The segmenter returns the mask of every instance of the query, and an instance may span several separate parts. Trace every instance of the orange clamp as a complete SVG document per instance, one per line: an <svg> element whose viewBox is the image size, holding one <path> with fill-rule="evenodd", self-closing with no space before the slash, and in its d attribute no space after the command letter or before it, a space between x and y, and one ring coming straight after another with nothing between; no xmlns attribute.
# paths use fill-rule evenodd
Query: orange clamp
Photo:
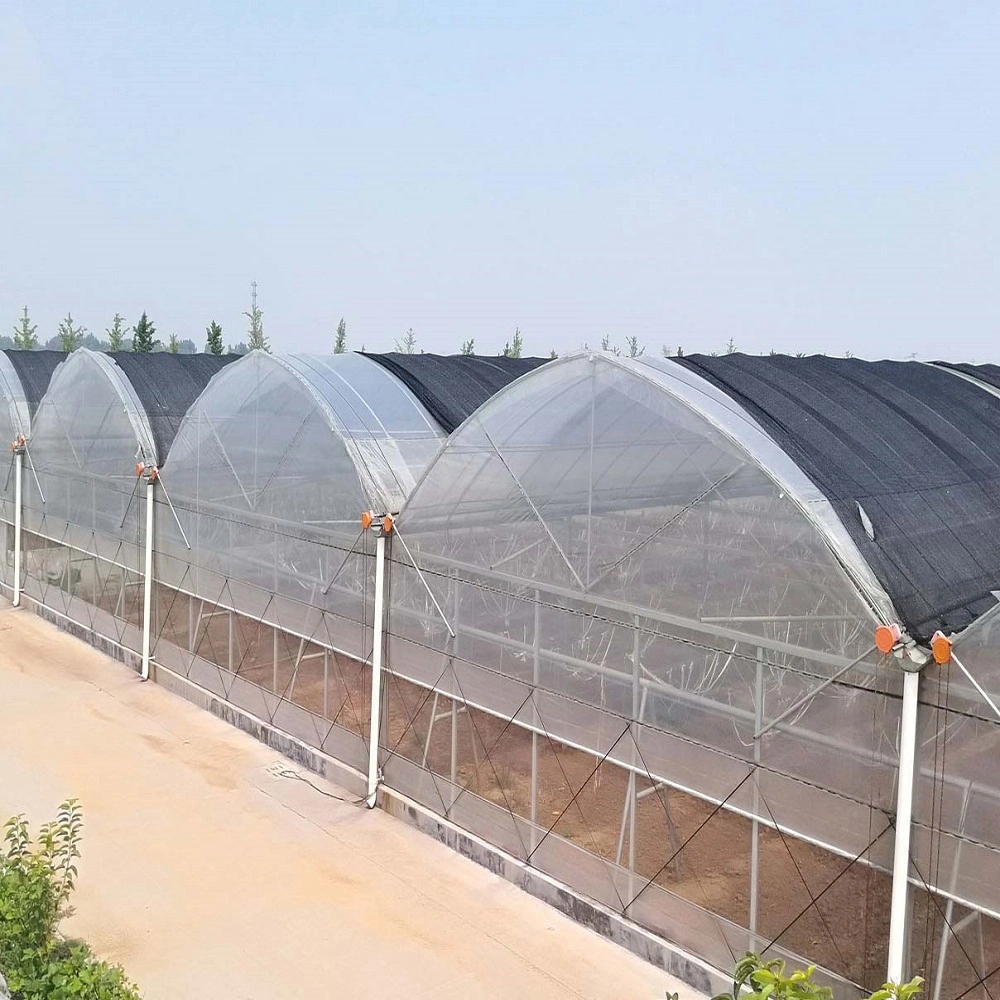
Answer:
<svg viewBox="0 0 1000 1000"><path fill-rule="evenodd" d="M947 664L951 658L952 640L941 631L937 631L933 636L931 642L931 648L934 661L940 665Z"/></svg>
<svg viewBox="0 0 1000 1000"><path fill-rule="evenodd" d="M373 520L373 516L370 512L366 511L361 513L360 519L363 531L369 529Z"/></svg>
<svg viewBox="0 0 1000 1000"><path fill-rule="evenodd" d="M902 633L900 626L896 623L878 626L875 631L875 644L878 650L884 654L888 654L900 640Z"/></svg>
<svg viewBox="0 0 1000 1000"><path fill-rule="evenodd" d="M393 525L393 519L390 515L386 515L382 521L382 529L384 534L388 534L391 532Z"/></svg>

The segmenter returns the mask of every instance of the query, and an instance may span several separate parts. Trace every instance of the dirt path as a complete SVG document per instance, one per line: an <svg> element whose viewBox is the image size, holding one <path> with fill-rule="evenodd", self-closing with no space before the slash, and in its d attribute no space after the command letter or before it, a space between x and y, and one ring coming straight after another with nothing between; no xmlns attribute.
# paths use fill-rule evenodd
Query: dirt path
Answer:
<svg viewBox="0 0 1000 1000"><path fill-rule="evenodd" d="M606 998L645 1000L679 989L684 1000L694 997L690 990L430 839L383 814L334 801L295 779L273 777L265 768L278 759L273 751L136 675L33 615L4 605L0 611L0 819L22 810L37 824L51 817L62 798L77 796L85 810L85 839L75 914L66 924L68 932L87 938L100 954L124 963L150 1000L282 1000L333 998ZM311 777L327 793L339 790Z"/></svg>

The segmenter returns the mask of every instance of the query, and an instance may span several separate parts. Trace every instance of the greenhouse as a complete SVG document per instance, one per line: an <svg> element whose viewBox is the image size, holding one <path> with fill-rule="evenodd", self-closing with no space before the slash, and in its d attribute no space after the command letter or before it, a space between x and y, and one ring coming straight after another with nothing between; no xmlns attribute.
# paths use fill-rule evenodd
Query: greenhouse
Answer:
<svg viewBox="0 0 1000 1000"><path fill-rule="evenodd" d="M651 935L635 948L705 989L749 949L816 966L838 997L920 973L933 1000L990 997L1000 983L1000 657L1000 369L984 366L733 355L660 359L584 351L554 360L353 354L225 357L102 356L81 350L58 365L34 412L14 361L0 367L16 454L21 503L5 490L9 581L22 516L24 559L17 582L41 608L161 681L174 677L209 696L213 711L334 759L371 804L393 800L471 838L458 847L511 860L525 886L533 873L561 889L559 904L613 936L624 926Z"/></svg>

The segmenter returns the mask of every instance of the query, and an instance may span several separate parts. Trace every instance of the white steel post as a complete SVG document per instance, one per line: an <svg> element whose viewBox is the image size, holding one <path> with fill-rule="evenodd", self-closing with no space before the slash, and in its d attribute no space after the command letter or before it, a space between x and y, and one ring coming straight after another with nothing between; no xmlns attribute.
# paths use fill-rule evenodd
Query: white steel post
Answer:
<svg viewBox="0 0 1000 1000"><path fill-rule="evenodd" d="M750 951L754 953L758 952L757 928L759 904L759 855L761 798L759 789L761 746L764 710L763 669L764 650L758 646L756 653L756 681L755 688L754 745L753 754L755 766L752 789L753 801L753 815L751 829L751 853L749 915Z"/></svg>
<svg viewBox="0 0 1000 1000"><path fill-rule="evenodd" d="M889 937L887 981L898 984L904 981L903 963L906 946L906 930L908 910L908 883L912 806L914 783L919 681L920 672L911 670L904 673L904 679L900 734L899 763Z"/></svg>
<svg viewBox="0 0 1000 1000"><path fill-rule="evenodd" d="M379 529L376 545L375 597L373 632L371 708L369 738L369 761L366 806L374 809L379 778L379 767L378 760L380 741L381 717L381 676L383 647L385 552L386 539L385 532Z"/></svg>
<svg viewBox="0 0 1000 1000"><path fill-rule="evenodd" d="M12 604L19 607L21 596L21 569L22 547L22 485L23 447L18 447L15 452L15 480L14 543L14 572Z"/></svg>
<svg viewBox="0 0 1000 1000"><path fill-rule="evenodd" d="M150 670L151 608L152 584L153 538L154 500L155 475L147 475L146 494L145 544L142 647L141 676L144 681L149 678Z"/></svg>

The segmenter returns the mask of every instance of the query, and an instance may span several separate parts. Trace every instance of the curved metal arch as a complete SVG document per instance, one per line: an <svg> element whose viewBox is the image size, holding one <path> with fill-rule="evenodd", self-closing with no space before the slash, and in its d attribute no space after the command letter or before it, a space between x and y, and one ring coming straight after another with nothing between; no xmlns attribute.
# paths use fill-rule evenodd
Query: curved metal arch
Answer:
<svg viewBox="0 0 1000 1000"><path fill-rule="evenodd" d="M112 389L121 401L123 410L133 429L137 445L137 457L147 463L158 464L158 459L153 434L145 408L124 372L105 354L85 348L80 348L67 356L55 370L39 409L52 392L65 379L73 378L74 367L84 364L94 364L106 378Z"/></svg>
<svg viewBox="0 0 1000 1000"><path fill-rule="evenodd" d="M877 619L886 622L899 620L892 601L824 495L794 461L741 406L697 374L671 362L654 358L625 358L601 351L583 350L554 359L541 368L521 376L496 394L454 431L448 441L457 440L465 427L483 411L523 386L525 380L542 377L546 373L568 365L589 361L614 367L664 392L706 421L769 477L777 487L785 492L807 520L816 529ZM410 495L416 499L422 484L434 467L432 462L424 471ZM406 524L404 507L400 523Z"/></svg>
<svg viewBox="0 0 1000 1000"><path fill-rule="evenodd" d="M316 382L326 375L316 367L322 356L301 354L282 356L254 350L239 361L216 374L203 389L182 424L182 429L192 413L211 391L231 375L235 375L250 361L272 365L292 378L306 394L333 434L343 445L357 472L362 488L373 504L386 507L385 512L394 512L411 491L416 480L401 481L401 471L406 466L394 445L395 433L387 427L377 411L347 377L330 366L329 372L338 379L338 384L330 383L344 407L371 433L364 441L351 428L332 400ZM415 412L424 420L429 434L444 439L443 433L410 390L391 374L367 358L351 354L387 384L393 384L411 403Z"/></svg>
<svg viewBox="0 0 1000 1000"><path fill-rule="evenodd" d="M13 365L5 352L0 350L0 391L3 395L8 407L11 423L17 433L27 437L30 430L30 410L21 381Z"/></svg>

